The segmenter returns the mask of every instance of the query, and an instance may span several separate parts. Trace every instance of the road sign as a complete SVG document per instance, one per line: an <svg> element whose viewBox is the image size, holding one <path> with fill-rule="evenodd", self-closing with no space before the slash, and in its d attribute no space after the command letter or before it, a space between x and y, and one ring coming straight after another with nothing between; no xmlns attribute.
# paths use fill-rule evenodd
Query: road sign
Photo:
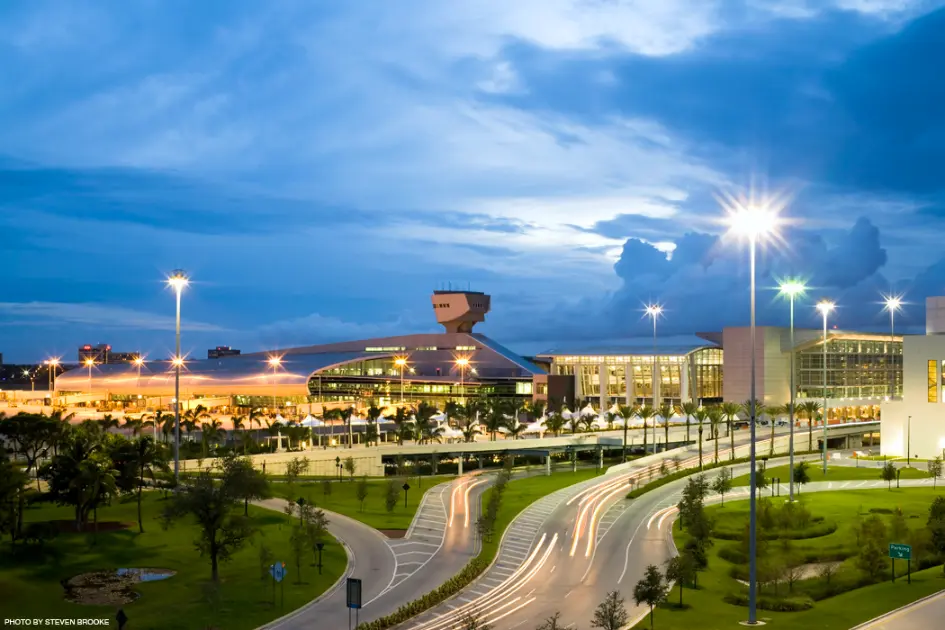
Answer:
<svg viewBox="0 0 945 630"><path fill-rule="evenodd" d="M911 546L905 544L889 543L889 557L893 559L902 559L911 560Z"/></svg>
<svg viewBox="0 0 945 630"><path fill-rule="evenodd" d="M362 604L361 605L362 587L361 580L356 578L347 578L347 607L350 609L360 609Z"/></svg>
<svg viewBox="0 0 945 630"><path fill-rule="evenodd" d="M119 609L116 616L116 620L118 623L119 629L122 630L129 619L123 609Z"/></svg>
<svg viewBox="0 0 945 630"><path fill-rule="evenodd" d="M402 488L405 492L409 490L410 489L410 485L409 484L405 482L402 487Z"/></svg>
<svg viewBox="0 0 945 630"><path fill-rule="evenodd" d="M270 566L270 573L276 582L281 582L284 578L286 573L285 562L278 562Z"/></svg>

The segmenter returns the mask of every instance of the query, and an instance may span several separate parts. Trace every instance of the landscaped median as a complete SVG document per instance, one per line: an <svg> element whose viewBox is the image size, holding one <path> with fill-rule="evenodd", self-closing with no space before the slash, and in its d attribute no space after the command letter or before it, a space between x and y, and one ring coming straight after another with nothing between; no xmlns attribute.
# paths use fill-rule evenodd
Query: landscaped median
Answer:
<svg viewBox="0 0 945 630"><path fill-rule="evenodd" d="M397 611L374 621L360 624L357 630L386 630L410 619L454 596L480 576L494 561L504 532L519 513L539 498L571 485L593 478L601 473L594 469L584 469L576 472L556 472L549 476L538 476L511 480L504 486L491 528L493 534L485 538L480 553L457 574L429 593L400 607ZM482 496L483 513L487 513L495 488L490 488Z"/></svg>
<svg viewBox="0 0 945 630"><path fill-rule="evenodd" d="M790 504L783 498L765 499L758 503L758 543L759 619L775 627L796 630L813 628L844 630L944 588L945 580L941 564L945 557L945 492L928 487L895 490L851 490L811 493ZM655 613L655 629L664 630L732 628L747 618L747 543L748 503L742 500L704 508L711 526L706 568L698 573L698 588L684 588L680 607L678 585ZM897 580L893 584L888 549L890 543L910 544L912 551L911 584L907 583L905 560L896 561ZM691 536L675 522L673 531L675 546L684 551ZM642 621L637 628L649 628L649 620Z"/></svg>
<svg viewBox="0 0 945 630"><path fill-rule="evenodd" d="M809 462L808 474L811 482L827 481L832 482L841 481L882 480L882 469L877 467L860 467L840 465L829 465L825 475L822 468L822 460L814 462ZM779 465L765 469L765 476L769 481L776 478L781 480L782 485L787 485L790 476L789 465ZM901 479L921 479L928 478L929 474L923 470L902 467L895 470L900 471ZM746 474L732 479L733 486L749 486L749 476ZM891 483L895 485L895 479Z"/></svg>

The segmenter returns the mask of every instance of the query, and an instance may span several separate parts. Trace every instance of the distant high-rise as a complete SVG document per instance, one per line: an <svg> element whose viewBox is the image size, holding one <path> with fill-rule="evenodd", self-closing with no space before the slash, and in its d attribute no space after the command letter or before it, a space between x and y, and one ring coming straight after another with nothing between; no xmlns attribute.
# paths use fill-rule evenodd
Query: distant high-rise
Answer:
<svg viewBox="0 0 945 630"><path fill-rule="evenodd" d="M102 364L132 362L140 356L141 352L114 352L109 344L98 344L96 345L86 344L78 348L78 359L79 363L83 363L91 358L96 364Z"/></svg>
<svg viewBox="0 0 945 630"><path fill-rule="evenodd" d="M217 359L229 356L238 356L241 354L241 350L237 349L233 349L228 346L217 346L216 348L208 349L207 353L208 359Z"/></svg>

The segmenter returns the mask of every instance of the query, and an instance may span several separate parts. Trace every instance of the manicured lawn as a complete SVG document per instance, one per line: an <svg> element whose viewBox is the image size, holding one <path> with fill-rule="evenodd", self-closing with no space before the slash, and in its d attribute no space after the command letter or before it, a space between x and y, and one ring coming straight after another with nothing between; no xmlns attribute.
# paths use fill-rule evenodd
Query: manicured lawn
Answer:
<svg viewBox="0 0 945 630"><path fill-rule="evenodd" d="M933 498L943 492L922 489L865 490L803 494L799 499L814 516L836 525L836 531L819 537L792 541L793 553L806 558L845 558L832 578L833 582L857 579L860 574L852 556L858 549L853 527L859 515L865 519L875 512L888 521L887 511L901 508L911 531L925 528L929 505ZM775 612L759 609L758 617L773 627L795 630L844 630L927 595L945 588L945 581L941 565L913 573L911 586L904 579L905 563L899 560L896 572L903 577L892 584L889 580L816 601L811 609L798 612ZM720 550L736 548L741 544L737 541L716 539L709 553L709 569L699 574L699 590L684 589L684 609L677 608L679 587L674 587L666 603L658 608L655 615L655 629L664 630L732 628L747 618L747 607L726 603L723 598L730 593L745 593L748 589L729 575L734 565L720 556ZM748 502L740 501L706 509L719 526L738 531L747 520ZM819 576L794 583L794 594L814 593L823 584ZM768 541L767 550L759 554L760 562L766 559L778 566L781 552L780 541ZM687 535L679 531L678 522L673 532L677 547L683 548ZM788 586L782 582L778 588L781 596L787 592ZM636 628L649 628L649 619L644 619ZM774 587L767 584L761 594L771 594ZM775 498L773 505L781 503Z"/></svg>
<svg viewBox="0 0 945 630"><path fill-rule="evenodd" d="M549 476L540 476L510 480L503 495L501 504L496 518L495 533L491 541L484 542L479 557L490 564L497 552L502 535L511 522L524 509L542 497L569 486L595 477L599 474L596 469L580 469L576 472L566 471L555 472ZM482 496L482 507L487 505L492 489L488 489Z"/></svg>
<svg viewBox="0 0 945 630"><path fill-rule="evenodd" d="M828 481L873 480L881 480L881 469L877 468L842 466L829 466L826 475L822 472L822 460L818 462L809 462L810 466L808 472L811 482ZM770 479L781 478L782 493L786 488L790 475L789 469L787 465L766 468L765 474L770 483ZM901 479L917 479L928 478L928 472L913 468L901 468ZM745 474L733 479L733 486L749 486L749 475ZM712 473L707 473L707 478L712 479ZM891 485L895 486L895 479Z"/></svg>
<svg viewBox="0 0 945 630"><path fill-rule="evenodd" d="M368 478L368 494L362 509L357 497L358 477L353 481L346 477L344 481L330 480L330 494L325 494L325 487L322 480L299 481L292 487L285 483L272 483L274 494L293 501L301 497L321 508L341 514L360 521L379 530L408 530L424 493L428 489L451 478L443 475L434 477L424 477L420 480L416 477ZM388 480L393 480L398 490L398 502L392 511L387 511L385 501ZM405 508L402 486L405 480L410 484Z"/></svg>
<svg viewBox="0 0 945 630"><path fill-rule="evenodd" d="M143 504L145 534L138 534L135 502L117 503L99 510L99 521L118 521L135 524L128 529L99 533L97 543L93 544L91 533L63 533L48 544L45 553L31 552L12 557L5 540L0 554L0 608L6 618L114 618L117 607L80 605L65 601L59 581L84 572L134 567L163 568L178 572L169 579L135 585L140 598L122 607L130 619L127 629L191 629L198 628L253 629L306 603L330 587L344 572L347 554L330 535L323 552L323 575L318 575L310 554L303 560L301 584L297 584L289 542L288 516L250 506L250 515L259 529L252 541L220 566L220 583L217 591L210 586L210 563L193 547L198 532L187 518L163 531L157 518L164 502L160 493L147 493ZM284 609L280 606L279 591L273 608L271 581L260 579L259 551L263 543L272 550L276 559L286 562L289 573L284 582ZM26 522L72 518L71 509L45 505L27 511Z"/></svg>

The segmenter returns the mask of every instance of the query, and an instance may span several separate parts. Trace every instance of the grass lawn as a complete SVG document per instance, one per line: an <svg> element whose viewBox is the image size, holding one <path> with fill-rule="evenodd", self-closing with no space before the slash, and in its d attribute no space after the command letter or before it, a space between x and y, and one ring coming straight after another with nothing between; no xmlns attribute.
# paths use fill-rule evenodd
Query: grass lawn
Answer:
<svg viewBox="0 0 945 630"><path fill-rule="evenodd" d="M822 461L818 462L809 462L810 466L808 472L811 482L828 481L873 480L881 480L881 468L860 468L848 466L829 466L826 475L822 472ZM781 478L782 494L785 489L790 475L789 468L786 464L781 466L768 467L765 474L769 481L774 478ZM913 468L901 468L901 479L921 479L928 478L928 472ZM749 486L749 474L744 474L733 479L733 486ZM711 480L712 474L707 472L707 478ZM895 486L895 479L891 484Z"/></svg>
<svg viewBox="0 0 945 630"><path fill-rule="evenodd" d="M421 482L417 477L408 477L368 478L368 494L362 510L356 494L359 480L356 476L353 482L346 476L344 481L330 480L330 494L325 494L323 480L311 480L299 481L292 487L285 483L273 483L272 488L275 495L292 500L302 497L321 508L353 518L379 530L408 530L424 493L433 486L448 480L453 477L442 475L423 477ZM391 512L387 511L385 503L386 490L389 480L393 480L398 490L398 503ZM404 503L404 492L400 489L406 479L409 484L406 507Z"/></svg>
<svg viewBox="0 0 945 630"><path fill-rule="evenodd" d="M515 517L524 509L540 498L566 487L596 477L600 473L595 469L580 469L576 472L568 471L557 471L549 476L540 476L509 480L496 518L495 533L491 541L484 542L479 557L490 564L497 552L502 535ZM482 500L483 508L487 504L492 490L491 488L483 493Z"/></svg>
<svg viewBox="0 0 945 630"><path fill-rule="evenodd" d="M805 558L845 558L832 578L833 582L857 579L860 574L851 555L857 552L856 536L852 531L858 513L865 518L874 510L884 519L889 518L886 512L898 507L904 512L910 530L919 530L925 527L929 506L933 498L943 492L925 488L894 490L859 490L801 495L800 499L815 517L824 517L824 522L837 524L836 530L824 536L792 541L793 553ZM896 571L902 578L893 583L888 580L816 601L811 609L798 612L775 612L759 609L758 617L772 627L794 630L844 630L932 593L945 589L945 580L941 565L913 573L911 586L904 580L905 564L899 560ZM747 592L747 588L729 575L733 564L719 555L721 550L741 546L737 541L716 539L709 553L709 569L699 574L699 590L684 589L684 608L678 608L679 587L674 587L666 603L655 610L655 629L666 630L733 628L747 617L747 607L729 604L724 601L726 594ZM730 529L747 522L748 502L740 501L706 508L718 525ZM812 594L823 584L821 577L813 577L794 583L794 595ZM767 550L758 553L760 558L767 558L780 567L780 541L769 541ZM673 535L679 548L683 547L687 535L680 531L677 522ZM767 585L762 590L762 595L770 595L774 587ZM778 588L782 596L787 592L788 586L783 582ZM649 628L649 619L644 619L636 628Z"/></svg>
<svg viewBox="0 0 945 630"><path fill-rule="evenodd" d="M227 629L252 629L310 601L331 586L344 572L347 558L341 545L329 537L323 553L323 575L310 565L312 557L306 557L302 566L302 583L298 585L290 551L288 516L250 506L250 514L259 530L250 543L220 565L220 585L216 594L210 586L210 563L193 547L198 530L185 518L164 531L157 520L164 502L161 493L146 493L143 505L145 534L138 534L135 502L119 503L99 510L99 521L135 523L128 529L98 534L97 543L93 545L91 533L62 533L47 546L44 553L32 552L12 557L5 540L0 555L0 609L7 618L114 618L117 607L80 605L65 601L59 581L89 571L137 567L166 568L178 573L166 580L137 584L134 590L142 595L135 602L121 606L130 619L127 627L133 630L215 628ZM289 572L284 582L284 611L278 600L273 608L271 580L260 580L259 549L262 542L272 550L276 559L285 561ZM25 521L72 519L71 508L44 505L27 511Z"/></svg>

